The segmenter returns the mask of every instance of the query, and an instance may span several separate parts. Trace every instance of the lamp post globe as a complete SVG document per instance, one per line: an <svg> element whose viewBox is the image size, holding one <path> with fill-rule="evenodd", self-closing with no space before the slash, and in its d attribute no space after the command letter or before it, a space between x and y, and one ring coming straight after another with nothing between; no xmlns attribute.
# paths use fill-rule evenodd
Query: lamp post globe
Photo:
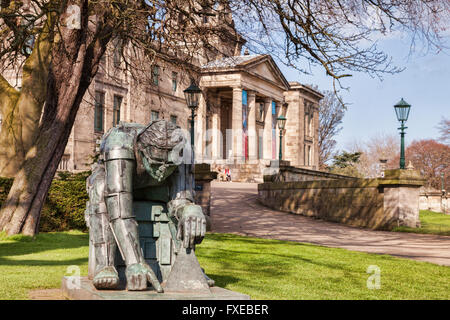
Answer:
<svg viewBox="0 0 450 320"><path fill-rule="evenodd" d="M279 155L279 161L283 160L282 159L282 138L283 130L284 130L287 118L285 116L281 115L277 118L277 122L280 132L280 138Z"/></svg>
<svg viewBox="0 0 450 320"><path fill-rule="evenodd" d="M191 144L192 150L193 152L194 142L194 123L195 113L198 108L199 104L200 97L202 93L201 89L196 85L194 81L191 81L191 85L183 91L184 93L186 102L188 107L191 111Z"/></svg>
<svg viewBox="0 0 450 320"><path fill-rule="evenodd" d="M411 105L406 102L402 97L401 99L394 107L398 121L401 122L401 127L399 128L401 137L400 163L400 169L405 169L405 142L404 144L405 129L407 129L408 128L404 126L405 123L408 119L410 111Z"/></svg>

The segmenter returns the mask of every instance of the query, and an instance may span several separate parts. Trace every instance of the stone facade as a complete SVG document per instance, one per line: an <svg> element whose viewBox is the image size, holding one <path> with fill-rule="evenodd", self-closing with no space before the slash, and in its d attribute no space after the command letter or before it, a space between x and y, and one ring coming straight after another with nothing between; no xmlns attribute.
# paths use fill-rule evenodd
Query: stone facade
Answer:
<svg viewBox="0 0 450 320"><path fill-rule="evenodd" d="M262 170L270 161L278 157L279 143L279 131L275 119L282 114L286 115L287 119L283 142L284 159L288 160L294 165L312 169L318 168L318 103L323 95L296 82L287 82L270 55L244 55L216 60L201 67L201 71L199 85L203 92L195 123L196 162L201 163L209 163L216 170L225 166L231 168L233 181L262 181ZM88 170L102 135L120 121L147 123L152 119L161 118L176 122L180 126L189 131L190 112L184 99L183 90L189 85L188 76L169 64L156 61L158 72L158 82L137 83L126 71L110 72L116 67L110 58L102 62L102 67L89 89L81 106L59 170L78 171ZM99 116L99 110L103 110L103 114Z"/></svg>
<svg viewBox="0 0 450 320"><path fill-rule="evenodd" d="M120 121L146 123L153 119L162 118L172 121L189 131L190 112L186 105L183 90L190 85L190 78L195 78L203 92L195 121L195 154L197 163L208 163L215 170L227 167L231 169L233 181L262 181L262 170L273 160L278 158L279 134L276 118L283 113L287 118L282 147L284 158L294 165L311 169L318 169L318 103L323 96L318 92L297 82L288 82L270 55L264 54L255 55L241 54L242 46L245 42L240 38L221 43L221 54L199 53L199 57L190 70L183 71L165 56L156 56L154 60L143 61L143 76L132 74L124 68L124 62L116 52L117 43L113 42L102 60L99 71L89 87L78 112L67 146L58 170L76 172L89 170L98 150L98 144L103 134ZM7 74L7 78L13 83L14 74ZM223 53L230 55L224 58ZM132 48L124 48L130 52Z"/></svg>

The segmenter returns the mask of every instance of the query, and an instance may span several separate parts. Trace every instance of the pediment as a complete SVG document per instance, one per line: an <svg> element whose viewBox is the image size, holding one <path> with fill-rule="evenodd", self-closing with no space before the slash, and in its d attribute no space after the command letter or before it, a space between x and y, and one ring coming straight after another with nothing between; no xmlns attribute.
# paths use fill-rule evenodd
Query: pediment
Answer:
<svg viewBox="0 0 450 320"><path fill-rule="evenodd" d="M264 81L270 82L286 90L290 88L289 84L280 70L270 55L265 54L263 55L247 55L223 58L211 62L203 66L202 67L202 71L208 73L208 72L219 73L239 73L243 71Z"/></svg>
<svg viewBox="0 0 450 320"><path fill-rule="evenodd" d="M289 88L289 84L273 60L269 55L265 55L263 58L249 63L243 66L247 72L260 78L265 79L280 86L284 87L287 89Z"/></svg>

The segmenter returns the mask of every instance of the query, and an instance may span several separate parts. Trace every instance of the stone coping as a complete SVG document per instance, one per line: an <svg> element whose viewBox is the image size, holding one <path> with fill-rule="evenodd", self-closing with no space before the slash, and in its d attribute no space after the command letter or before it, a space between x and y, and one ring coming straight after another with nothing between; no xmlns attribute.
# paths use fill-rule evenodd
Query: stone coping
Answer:
<svg viewBox="0 0 450 320"><path fill-rule="evenodd" d="M218 173L214 171L211 171L211 169L210 164L204 163L198 163L200 164L195 164L194 171L194 177L196 181L208 181L215 180L217 177Z"/></svg>

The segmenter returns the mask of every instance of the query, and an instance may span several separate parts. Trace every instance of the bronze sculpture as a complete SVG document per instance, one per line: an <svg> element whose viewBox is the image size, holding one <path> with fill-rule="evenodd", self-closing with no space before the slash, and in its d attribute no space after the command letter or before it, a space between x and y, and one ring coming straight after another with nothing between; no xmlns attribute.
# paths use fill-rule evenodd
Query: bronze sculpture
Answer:
<svg viewBox="0 0 450 320"><path fill-rule="evenodd" d="M192 156L187 137L179 127L164 120L156 120L146 126L132 123L121 123L107 132L103 137L100 148L100 158L87 181L87 188L89 196L85 217L90 230L91 247L94 253L90 258L95 267L92 283L98 289L116 289L119 284L119 274L117 269L116 256L117 247L124 262L127 290L146 290L148 280L157 292L164 292L161 283L170 271L161 261L166 259L169 267L173 266L173 252L178 253L181 247L189 251L203 240L206 230L206 220L200 206L194 204L194 184ZM138 215L150 224L140 226L136 220ZM159 261L151 265L147 262L153 256ZM140 237L140 233L147 233L147 238ZM205 276L210 286L214 282Z"/></svg>

